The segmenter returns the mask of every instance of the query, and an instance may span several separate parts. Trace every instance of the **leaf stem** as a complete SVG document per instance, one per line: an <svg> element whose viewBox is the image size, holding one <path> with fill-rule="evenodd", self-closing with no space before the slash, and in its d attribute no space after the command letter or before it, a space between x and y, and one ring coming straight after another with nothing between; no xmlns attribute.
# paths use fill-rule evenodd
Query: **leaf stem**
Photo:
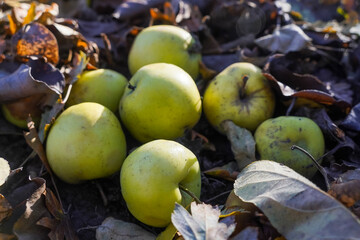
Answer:
<svg viewBox="0 0 360 240"><path fill-rule="evenodd" d="M330 188L329 180L327 174L325 170L311 154L307 151L299 146L295 145L292 145L291 148L291 150L295 150L295 149L300 151L309 157L314 163L316 167L320 172L323 175L327 189L328 191ZM321 157L317 160L319 160L323 157Z"/></svg>
<svg viewBox="0 0 360 240"><path fill-rule="evenodd" d="M192 192L188 189L181 185L179 185L180 190L181 190L187 194L194 199L197 204L201 204L203 202L201 201L200 201L198 197Z"/></svg>

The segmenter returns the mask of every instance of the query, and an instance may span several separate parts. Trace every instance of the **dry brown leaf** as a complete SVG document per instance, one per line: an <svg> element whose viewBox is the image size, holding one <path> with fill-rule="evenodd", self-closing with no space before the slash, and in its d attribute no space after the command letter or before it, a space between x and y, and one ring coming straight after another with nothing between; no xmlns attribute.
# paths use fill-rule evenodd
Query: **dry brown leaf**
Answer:
<svg viewBox="0 0 360 240"><path fill-rule="evenodd" d="M52 217L44 217L40 219L36 224L50 229L49 238L52 240L63 240L64 238L67 240L77 240L78 238L73 228L68 215L64 214L63 210L59 201L51 190L47 188L44 193L45 197L45 203L48 210L51 213Z"/></svg>
<svg viewBox="0 0 360 240"><path fill-rule="evenodd" d="M12 207L5 197L1 194L0 195L0 222L9 217L12 213ZM1 236L0 239L2 239Z"/></svg>
<svg viewBox="0 0 360 240"><path fill-rule="evenodd" d="M26 201L25 212L21 216L15 223L13 227L13 233L17 236L19 240L36 239L43 239L47 238L48 229L41 227L36 224L38 220L42 218L50 215L45 206L45 201L43 195L46 187L44 179L40 178L35 178L31 180L31 181L36 183L38 187Z"/></svg>
<svg viewBox="0 0 360 240"><path fill-rule="evenodd" d="M354 205L357 201L360 201L360 181L359 179L355 179L347 182L341 183L336 183L332 184L328 192L329 194L344 204L345 206L350 207Z"/></svg>
<svg viewBox="0 0 360 240"><path fill-rule="evenodd" d="M39 137L34 123L31 119L31 117L29 117L28 122L28 126L29 132L24 132L24 136L26 141L31 148L36 152L49 173L52 174L52 172L49 164L47 158L44 147Z"/></svg>

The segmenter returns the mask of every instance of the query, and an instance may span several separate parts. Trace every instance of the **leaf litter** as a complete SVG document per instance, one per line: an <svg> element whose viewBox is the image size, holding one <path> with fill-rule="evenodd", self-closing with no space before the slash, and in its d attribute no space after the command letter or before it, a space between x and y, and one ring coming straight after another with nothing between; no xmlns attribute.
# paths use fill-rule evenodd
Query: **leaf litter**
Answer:
<svg viewBox="0 0 360 240"><path fill-rule="evenodd" d="M193 228L201 237L230 239L275 239L281 236L291 239L303 239L307 236L335 236L339 239L356 236L359 222L354 214L360 215L358 170L360 166L360 141L358 112L360 87L357 80L360 76L359 5L354 1L267 1L194 1L190 0L156 1L127 1L120 3L94 1L90 6L80 2L76 5L64 4L23 3L19 5L7 0L2 8L6 20L0 24L0 102L26 119L30 112L32 117L40 116L39 126L32 126L26 136L29 146L22 151L11 148L26 145L25 140L19 138L22 130L9 124L0 115L0 156L7 159L11 169L1 168L3 184L0 188L0 239L11 239L31 236L35 239L47 238L54 239L100 239L107 234L111 238L120 238L130 229L152 239L164 229L145 228L129 214L120 193L117 175L78 186L70 186L50 177L50 171L44 171L41 162L47 163L42 144L53 122L61 111L79 74L84 70L108 67L130 76L127 67L127 54L136 35L144 28L153 24L173 24L185 28L198 38L202 46L203 61L202 76L198 83L201 93L212 77L234 62L249 61L260 67L272 85L278 102L275 114L307 116L316 121L326 135L327 152L323 163L332 182L329 192L325 193L313 184L323 186L322 180L315 178L308 181L271 162L256 161L255 145L251 133L227 122L227 136L219 135L203 117L194 129L199 139L189 134L178 140L197 154L203 171L201 200L214 205L192 204L192 215L178 205L175 210L177 230L171 225L167 231L171 238L181 235L193 238L185 229ZM228 215L219 215L220 209L228 197L232 199L254 202L259 208L241 209L245 203L231 208L224 207ZM254 166L261 171L262 178L251 183L258 191L244 191L253 178L260 178L249 171ZM25 161L23 155L31 152L30 145L39 156L30 155L21 168L19 162ZM137 142L130 138L129 150L138 146ZM325 224L345 227L336 232ZM290 228L290 224L301 226L298 232ZM307 213L315 223L309 227ZM274 177L281 172L287 173L282 178ZM269 204L263 196L273 196ZM57 186L61 189L56 195L52 192ZM233 188L238 196L230 195ZM104 196L109 204L104 206ZM209 229L221 229L219 233ZM288 181L293 185L284 185Z"/></svg>

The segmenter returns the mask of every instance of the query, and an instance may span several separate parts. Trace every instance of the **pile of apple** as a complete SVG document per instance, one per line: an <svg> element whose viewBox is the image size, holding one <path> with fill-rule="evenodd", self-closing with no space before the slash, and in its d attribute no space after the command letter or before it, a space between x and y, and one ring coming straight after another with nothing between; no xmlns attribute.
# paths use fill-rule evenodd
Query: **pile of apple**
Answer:
<svg viewBox="0 0 360 240"><path fill-rule="evenodd" d="M194 51L195 40L188 32L178 27L161 25L146 28L136 38L130 51L128 64L132 77L129 82L122 74L106 69L101 69L84 72L74 86L66 108L53 124L47 139L46 150L50 166L56 175L65 182L74 183L108 176L120 170L120 181L122 194L131 213L142 222L155 227L164 227L168 225L176 202L187 206L193 198L179 189L186 188L199 198L201 187L200 167L197 158L190 150L173 140L183 135L185 131L195 126L199 120L203 109L206 118L215 129L223 134L222 121L231 120L236 124L253 132L261 159L268 159L284 163L309 178L315 174L316 170L311 160L302 153L290 149L293 144L303 147L317 159L324 153L324 141L321 130L312 120L302 117L283 116L272 119L275 106L275 97L269 84L259 68L249 63L235 63L216 76L208 85L202 100L194 79L198 78L201 55ZM120 121L133 137L144 144L127 156L126 139ZM142 54L146 47L147 55Z"/></svg>

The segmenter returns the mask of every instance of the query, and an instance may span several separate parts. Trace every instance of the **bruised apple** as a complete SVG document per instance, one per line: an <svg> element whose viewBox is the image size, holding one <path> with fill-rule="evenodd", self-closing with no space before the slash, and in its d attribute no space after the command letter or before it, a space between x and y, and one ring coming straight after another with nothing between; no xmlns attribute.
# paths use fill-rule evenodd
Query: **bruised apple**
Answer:
<svg viewBox="0 0 360 240"><path fill-rule="evenodd" d="M124 134L119 121L112 111L97 103L85 102L67 108L56 120L49 133L46 144L46 152L50 166L54 173L62 180L69 183L80 183L81 181L99 178L108 176L120 170L120 168L126 155L126 143Z"/></svg>
<svg viewBox="0 0 360 240"><path fill-rule="evenodd" d="M268 82L262 74L261 69L250 63L240 62L231 65L218 74L209 84L205 91L203 101L203 110L208 121L213 126L220 132L225 132L220 125L226 120L231 120L237 125L252 131L256 129L258 125L273 115L275 104L275 97L271 88Z"/></svg>
<svg viewBox="0 0 360 240"><path fill-rule="evenodd" d="M298 150L292 150L291 146L296 145L304 149L316 159L319 159L324 153L325 146L323 134L318 125L312 120L306 117L288 116L282 116L275 118L266 120L258 127L254 135L256 143L256 147L261 159L268 160L272 160L283 164L291 168L309 179L316 174L317 168L311 159L304 153Z"/></svg>
<svg viewBox="0 0 360 240"><path fill-rule="evenodd" d="M180 190L180 186L189 190L198 197L200 196L201 186L201 173L198 161L195 155L188 149L182 145L174 141L168 140L154 140L141 146L131 153L125 160L120 173L120 181L122 194L129 210L135 218L148 225L156 227L165 227L171 222L171 215L175 206L175 202L186 206L191 202L192 198L186 193Z"/></svg>

